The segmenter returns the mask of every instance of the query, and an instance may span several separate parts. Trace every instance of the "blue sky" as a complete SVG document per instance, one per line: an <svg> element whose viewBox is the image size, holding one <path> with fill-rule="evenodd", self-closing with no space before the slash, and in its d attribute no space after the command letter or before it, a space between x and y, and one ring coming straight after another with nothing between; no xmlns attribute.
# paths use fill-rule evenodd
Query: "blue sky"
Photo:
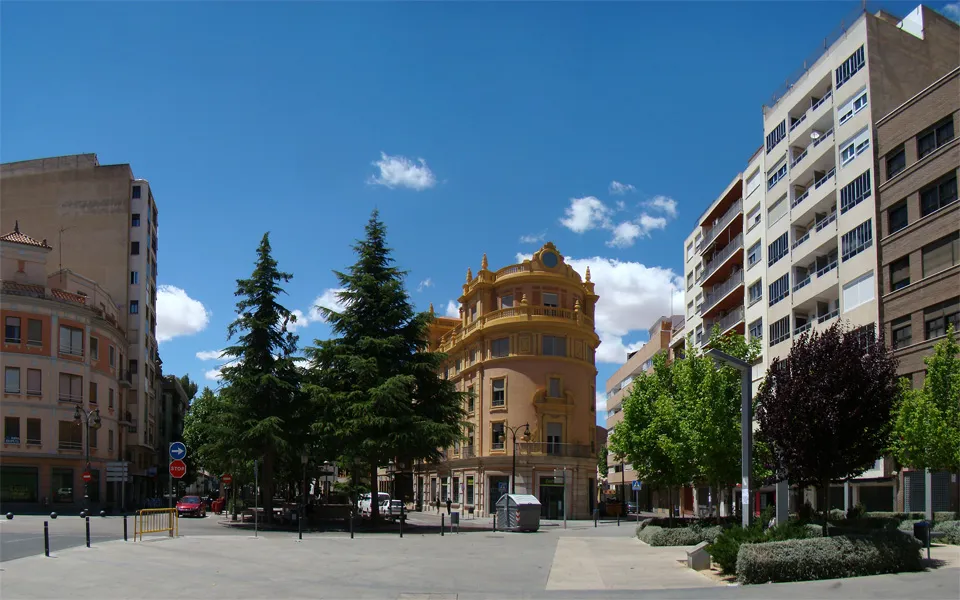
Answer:
<svg viewBox="0 0 960 600"><path fill-rule="evenodd" d="M859 2L492 4L450 3L4 3L2 9L0 158L3 162L94 151L102 164L130 163L136 175L150 180L160 209L159 311L163 370L210 383L218 361L203 360L225 345L226 327L233 317L235 279L250 274L256 243L269 230L280 267L295 274L284 302L307 317L298 331L304 344L329 334L323 322L309 322L310 307L337 285L330 269L342 269L355 260L350 248L374 206L381 210L399 266L409 270L408 288L418 308L444 310L458 294L468 266L476 271L485 252L494 270L539 247L524 237L552 241L580 267L590 264L601 300L598 390L657 315L666 312L676 274L682 274L682 242L702 211L742 168L762 140L761 105ZM904 15L916 2L886 2L876 5Z"/></svg>

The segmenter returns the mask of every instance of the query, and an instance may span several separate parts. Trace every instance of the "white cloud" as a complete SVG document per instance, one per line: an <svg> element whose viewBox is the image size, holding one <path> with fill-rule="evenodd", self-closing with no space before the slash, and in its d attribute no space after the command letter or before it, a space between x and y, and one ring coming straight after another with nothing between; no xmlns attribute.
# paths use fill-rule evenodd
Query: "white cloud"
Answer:
<svg viewBox="0 0 960 600"><path fill-rule="evenodd" d="M218 381L222 378L221 372L221 368L217 368L205 371L204 375L205 379L212 381Z"/></svg>
<svg viewBox="0 0 960 600"><path fill-rule="evenodd" d="M612 229L613 235L612 239L607 242L607 246L622 248L632 246L638 238L648 236L652 230L662 229L667 225L667 220L662 217L654 217L646 213L642 213L638 218L632 221L621 222Z"/></svg>
<svg viewBox="0 0 960 600"><path fill-rule="evenodd" d="M160 285L157 289L157 296L156 307L157 327L156 336L159 344L177 337L196 334L206 328L209 323L210 314L201 302L190 297L183 289L170 285Z"/></svg>
<svg viewBox="0 0 960 600"><path fill-rule="evenodd" d="M391 156L381 151L381 159L371 163L379 169L379 176L371 176L367 182L374 185L381 185L391 189L398 187L404 187L418 191L422 191L436 186L436 177L423 158L419 158L415 161L403 156L397 155Z"/></svg>
<svg viewBox="0 0 960 600"><path fill-rule="evenodd" d="M677 202L673 199L663 195L659 195L648 201L644 202L644 205L651 208L662 212L670 218L675 218L677 215Z"/></svg>
<svg viewBox="0 0 960 600"><path fill-rule="evenodd" d="M632 185L619 182L614 180L610 183L609 188L609 193L616 195L621 195L625 194L629 192L635 192L636 188Z"/></svg>
<svg viewBox="0 0 960 600"><path fill-rule="evenodd" d="M219 360L225 360L226 358L222 350L215 350L213 351L198 351L196 354L197 359L202 361Z"/></svg>
<svg viewBox="0 0 960 600"><path fill-rule="evenodd" d="M433 287L432 279L428 277L420 282L417 288L417 292L421 292L426 288Z"/></svg>
<svg viewBox="0 0 960 600"><path fill-rule="evenodd" d="M626 209L626 204L623 200L620 200L616 201L616 207L618 211L622 211Z"/></svg>
<svg viewBox="0 0 960 600"><path fill-rule="evenodd" d="M596 293L600 296L596 311L595 328L601 340L596 357L598 362L619 364L625 361L628 352L636 350L643 346L643 342L625 342L624 338L647 331L659 317L671 314L682 314L684 305L682 278L671 270L659 267L649 267L641 263L600 257L582 259L564 258L581 276L589 265L591 272L591 279L595 284ZM519 263L532 256L521 253L516 256Z"/></svg>
<svg viewBox="0 0 960 600"><path fill-rule="evenodd" d="M569 207L565 209L566 218L561 219L560 223L575 233L581 233L599 227L610 228L609 216L612 210L598 199L592 196L578 198L571 198Z"/></svg>
<svg viewBox="0 0 960 600"><path fill-rule="evenodd" d="M607 398L605 393L597 391L595 400L596 406L596 410L597 414L603 416L607 409Z"/></svg>
<svg viewBox="0 0 960 600"><path fill-rule="evenodd" d="M460 318L460 314L459 310L460 306L458 302L454 300L449 300L447 304L444 316L454 318Z"/></svg>
<svg viewBox="0 0 960 600"><path fill-rule="evenodd" d="M952 2L954 3L949 3L943 6L940 12L945 16L950 19L956 22L960 23L960 2Z"/></svg>
<svg viewBox="0 0 960 600"><path fill-rule="evenodd" d="M533 243L542 243L545 239L545 232L538 235L524 235L520 237L519 241L524 244Z"/></svg>
<svg viewBox="0 0 960 600"><path fill-rule="evenodd" d="M290 312L296 317L296 321L292 321L287 324L287 330L292 331L306 327L313 323L320 322L325 322L322 312L318 307L323 307L340 313L344 307L337 295L342 289L328 288L319 296L315 299L306 313L298 308Z"/></svg>

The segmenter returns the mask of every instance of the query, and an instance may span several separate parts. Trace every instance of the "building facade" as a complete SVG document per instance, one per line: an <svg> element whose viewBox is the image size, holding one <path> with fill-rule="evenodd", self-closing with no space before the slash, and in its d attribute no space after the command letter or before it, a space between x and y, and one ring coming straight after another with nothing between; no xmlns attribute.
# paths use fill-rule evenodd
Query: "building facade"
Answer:
<svg viewBox="0 0 960 600"><path fill-rule="evenodd" d="M184 420L189 406L189 397L177 377L173 375L168 375L161 378L161 390L158 414L158 437L160 451L166 453L173 442L183 441ZM159 474L162 480L166 482L164 489L168 490L174 489L174 496L179 498L189 481L183 479L179 488L176 480L171 481L172 477L167 468L165 472Z"/></svg>
<svg viewBox="0 0 960 600"><path fill-rule="evenodd" d="M924 359L932 354L934 345L943 338L949 325L960 332L960 203L958 199L957 183L960 167L960 68L956 68L879 120L876 127L878 195L876 220L878 224L880 321L887 340L899 360L899 374L910 378L914 387L921 388L925 375ZM926 491L923 472L902 469L898 476L897 508L906 511L924 511ZM957 486L951 483L951 473L933 473L932 478L932 505L934 511L955 509L957 502Z"/></svg>
<svg viewBox="0 0 960 600"><path fill-rule="evenodd" d="M130 433L131 419L120 400L131 385L122 368L129 349L123 316L110 294L94 281L65 268L48 275L48 260L53 256L51 246L20 231L19 223L15 223L14 231L0 237L0 316L4 325L2 356L4 376L3 402L0 406L4 430L0 479L0 504L3 510L55 510L68 511L85 507L83 472L89 470L92 480L85 486L90 506L120 506L120 484L106 482L105 462L121 460L123 446ZM77 409L98 413L95 427L88 428L76 420Z"/></svg>
<svg viewBox="0 0 960 600"><path fill-rule="evenodd" d="M568 265L552 243L546 244L528 260L491 272L485 256L475 277L469 268L459 301L459 318L437 317L431 329L431 347L448 355L443 374L465 395L466 425L461 442L445 450L440 462L414 466L414 492L419 505L450 501L465 515L482 516L491 514L499 497L513 488L517 493L534 494L540 499L544 518L581 518L589 518L596 502L596 382L595 351L600 342L593 326L597 299L588 269L583 278Z"/></svg>
<svg viewBox="0 0 960 600"><path fill-rule="evenodd" d="M119 309L120 323L125 333L124 363L119 365L125 378L129 372L130 388L122 390L118 411L130 415L129 433L125 438L123 459L131 462L130 472L133 476L132 497L141 499L158 493L158 465L165 464L158 454L158 402L161 383L156 328L158 208L148 181L134 177L130 165L100 165L95 154L81 154L3 164L0 168L0 184L5 222L17 221L31 235L49 240L56 245L56 253L50 256L51 270L67 269L95 280L116 303L111 309Z"/></svg>

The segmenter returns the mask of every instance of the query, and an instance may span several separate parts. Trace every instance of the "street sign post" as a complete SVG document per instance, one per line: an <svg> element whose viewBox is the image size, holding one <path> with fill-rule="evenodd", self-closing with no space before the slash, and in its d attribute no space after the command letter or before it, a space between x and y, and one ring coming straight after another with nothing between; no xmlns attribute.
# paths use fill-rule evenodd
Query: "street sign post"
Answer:
<svg viewBox="0 0 960 600"><path fill-rule="evenodd" d="M187 452L186 447L184 443L178 441L170 444L169 449L169 455L171 459L177 460L181 460L185 457Z"/></svg>
<svg viewBox="0 0 960 600"><path fill-rule="evenodd" d="M635 491L640 491L642 488L642 482L638 480L634 480L632 483L632 490Z"/></svg>
<svg viewBox="0 0 960 600"><path fill-rule="evenodd" d="M172 477L179 479L185 476L186 472L186 464L182 460L176 459L171 461L169 465L169 472Z"/></svg>
<svg viewBox="0 0 960 600"><path fill-rule="evenodd" d="M82 479L85 483L89 483L92 479L92 475L90 471L84 471L82 475Z"/></svg>
<svg viewBox="0 0 960 600"><path fill-rule="evenodd" d="M221 480L224 485L228 486L232 484L232 475L230 474L224 474L221 476Z"/></svg>
<svg viewBox="0 0 960 600"><path fill-rule="evenodd" d="M133 480L129 473L129 463L122 461L117 462L110 462L106 463L106 481L109 483L120 483L121 511L125 510L125 484Z"/></svg>
<svg viewBox="0 0 960 600"><path fill-rule="evenodd" d="M642 488L642 482L638 480L634 480L632 483L632 490L634 491L635 499L635 507L636 520L639 521L639 512L640 514L639 505L639 492Z"/></svg>

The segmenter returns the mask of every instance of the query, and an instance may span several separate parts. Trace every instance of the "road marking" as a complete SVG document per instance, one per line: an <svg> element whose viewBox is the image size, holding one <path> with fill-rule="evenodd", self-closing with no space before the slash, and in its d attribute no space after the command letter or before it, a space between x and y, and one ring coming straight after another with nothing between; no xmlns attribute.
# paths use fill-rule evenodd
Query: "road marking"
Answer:
<svg viewBox="0 0 960 600"><path fill-rule="evenodd" d="M602 590L606 588L593 557L591 550L583 539L573 538L559 538L548 581L545 590Z"/></svg>

